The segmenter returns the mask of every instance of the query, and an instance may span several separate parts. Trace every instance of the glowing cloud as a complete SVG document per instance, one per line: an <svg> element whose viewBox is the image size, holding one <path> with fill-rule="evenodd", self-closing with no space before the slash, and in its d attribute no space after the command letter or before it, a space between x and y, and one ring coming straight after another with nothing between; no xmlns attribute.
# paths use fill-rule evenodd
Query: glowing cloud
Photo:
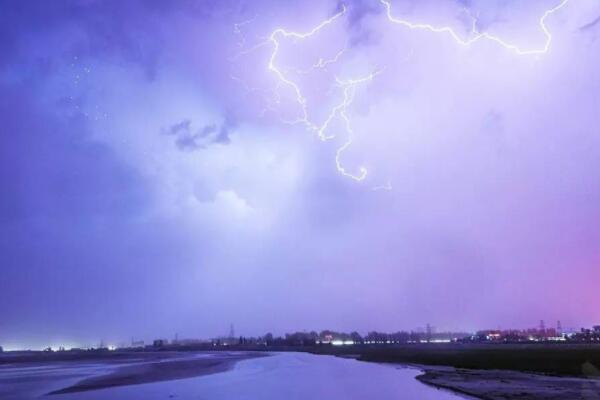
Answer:
<svg viewBox="0 0 600 400"><path fill-rule="evenodd" d="M346 6L342 6L340 11L304 32L289 31L284 28L277 28L269 35L268 39L251 50L270 44L272 48L268 61L267 68L277 79L277 89L284 87L290 88L294 94L294 99L300 110L300 116L294 120L285 122L292 124L299 124L316 133L320 140L325 141L335 138L336 134L330 132L333 121L339 118L346 137L342 145L335 152L335 163L337 171L344 176L359 182L366 180L368 172L364 166L359 166L356 172L349 172L342 162L342 155L352 144L354 135L349 108L355 98L356 88L360 85L370 82L383 71L379 69L367 75L351 79L341 79L335 76L335 86L342 92L342 101L333 105L322 122L318 123L311 117L308 107L308 101L301 83L289 75L286 69L279 66L281 49L283 45L282 39L292 39L296 41L300 41L317 35L329 26L341 20L347 12ZM555 6L545 11L539 19L539 26L546 38L542 46L535 48L527 48L487 32L480 32L477 27L477 21L474 17L471 32L465 39L449 26L437 26L423 22L413 22L394 15L392 11L392 3L388 0L379 0L385 11L385 15L388 22L413 30L422 30L437 34L446 35L453 39L455 43L461 46L470 46L480 41L491 41L519 56L543 55L549 51L553 37L546 23L549 17L567 5L570 0L563 0ZM308 68L291 68L295 73L304 75L340 62L347 49L345 44L336 54L330 57L321 57ZM391 182L373 187L374 190L392 190ZM278 104L280 95L276 89Z"/></svg>

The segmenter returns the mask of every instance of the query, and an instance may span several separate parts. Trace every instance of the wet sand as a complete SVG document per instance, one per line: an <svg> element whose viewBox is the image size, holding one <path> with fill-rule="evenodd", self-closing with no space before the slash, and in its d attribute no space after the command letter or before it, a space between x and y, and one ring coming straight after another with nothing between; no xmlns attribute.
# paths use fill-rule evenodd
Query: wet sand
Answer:
<svg viewBox="0 0 600 400"><path fill-rule="evenodd" d="M254 358L267 356L267 354L250 352L238 353L228 353L220 352L211 357L207 357L203 353L201 358L196 356L167 359L117 367L117 369L107 374L86 378L70 386L47 393L51 395L80 392L115 387L182 379L228 371L239 361Z"/></svg>
<svg viewBox="0 0 600 400"><path fill-rule="evenodd" d="M442 367L436 368L426 367L423 374L415 378L425 384L485 400L574 400L578 399L595 400L600 400L600 380L592 378L560 377L501 370L477 370L457 369L450 367Z"/></svg>

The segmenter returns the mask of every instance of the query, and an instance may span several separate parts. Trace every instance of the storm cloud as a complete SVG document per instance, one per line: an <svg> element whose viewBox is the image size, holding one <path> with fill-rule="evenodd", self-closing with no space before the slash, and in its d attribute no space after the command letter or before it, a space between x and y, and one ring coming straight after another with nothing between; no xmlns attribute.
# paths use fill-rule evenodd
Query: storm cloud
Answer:
<svg viewBox="0 0 600 400"><path fill-rule="evenodd" d="M301 96L269 66L275 47L269 36L278 27L305 33L342 10L340 2L198 1L140 1L3 2L0 8L0 274L0 345L38 347L67 341L76 345L173 335L212 336L226 333L231 322L246 335L307 329L368 330L411 329L428 323L447 329L526 326L561 319L564 327L589 325L600 318L595 302L600 260L600 91L598 26L599 4L592 0L572 1L546 20L553 37L547 53L523 56L487 39L463 47L449 35L389 23L381 1L348 2L346 14L307 40L282 38L274 66L301 89ZM529 49L543 47L546 38L538 20L555 1L526 2L429 0L392 2L394 14L412 21L448 26L468 38L476 15L478 28ZM304 113L320 124L350 93L352 99L324 131L325 140L302 121ZM363 85L352 82L373 72L375 76ZM351 179L363 168L368 171L364 180Z"/></svg>

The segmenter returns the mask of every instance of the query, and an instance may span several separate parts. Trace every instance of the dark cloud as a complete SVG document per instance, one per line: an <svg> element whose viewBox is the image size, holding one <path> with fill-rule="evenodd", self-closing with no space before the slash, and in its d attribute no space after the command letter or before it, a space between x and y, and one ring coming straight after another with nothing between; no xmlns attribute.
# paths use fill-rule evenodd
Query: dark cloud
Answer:
<svg viewBox="0 0 600 400"><path fill-rule="evenodd" d="M189 132L191 121L192 120L187 119L168 127L170 128L163 132L169 135L177 135L181 132L185 132L183 133Z"/></svg>
<svg viewBox="0 0 600 400"><path fill-rule="evenodd" d="M179 133L176 140L176 144L178 148L184 151L189 151L206 148L208 144L212 143L212 139L206 137L216 131L216 125L208 125L205 126L195 133L190 133L189 128L187 131Z"/></svg>
<svg viewBox="0 0 600 400"><path fill-rule="evenodd" d="M238 124L235 118L230 115L228 115L225 120L220 126L218 134L215 138L215 143L224 144L228 144L231 142L230 135L235 128L236 128Z"/></svg>
<svg viewBox="0 0 600 400"><path fill-rule="evenodd" d="M378 2L374 2L367 0L355 0L350 3L348 14L348 25L353 26L360 24L364 18L370 15L378 14L382 12L382 8Z"/></svg>
<svg viewBox="0 0 600 400"><path fill-rule="evenodd" d="M366 0L355 0L346 6L348 15L347 21L348 31L350 35L348 40L349 46L354 46L367 45L373 38L374 32L366 28L363 23L364 19L371 15L379 14L382 10L378 2L373 2Z"/></svg>
<svg viewBox="0 0 600 400"><path fill-rule="evenodd" d="M218 144L225 145L230 143L230 131L236 127L236 123L230 118L226 118L224 122L219 126L212 124L205 125L197 130L193 130L191 120L186 119L174 124L162 132L166 135L176 136L175 143L178 148L183 151L192 151L206 148L212 144Z"/></svg>

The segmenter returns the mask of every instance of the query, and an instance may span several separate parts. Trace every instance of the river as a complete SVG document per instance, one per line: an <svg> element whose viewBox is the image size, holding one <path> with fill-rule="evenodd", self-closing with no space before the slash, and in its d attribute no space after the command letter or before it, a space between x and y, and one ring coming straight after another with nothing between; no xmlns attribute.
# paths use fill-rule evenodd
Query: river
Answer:
<svg viewBox="0 0 600 400"><path fill-rule="evenodd" d="M302 353L278 353L268 357L244 360L237 363L234 368L226 372L185 379L116 387L92 391L48 396L48 400L156 400L160 399L195 400L300 400L326 399L331 400L373 399L378 400L458 400L458 396L448 392L429 387L414 379L421 371L387 364L366 363L350 359ZM52 379L52 374L58 374L54 368L49 368L40 372L48 371L48 379L40 379L38 370L35 385L22 386L28 390L21 393L23 398L37 398L42 392L75 382L78 378L72 376L63 378L60 382ZM98 367L91 365L84 365L98 374Z"/></svg>

